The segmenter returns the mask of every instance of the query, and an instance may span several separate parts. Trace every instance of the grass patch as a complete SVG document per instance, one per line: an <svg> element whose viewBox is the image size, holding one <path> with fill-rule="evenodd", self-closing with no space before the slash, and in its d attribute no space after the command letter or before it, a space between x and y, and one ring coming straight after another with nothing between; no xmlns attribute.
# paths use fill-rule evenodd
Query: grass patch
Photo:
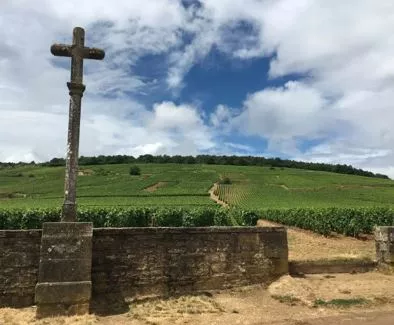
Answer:
<svg viewBox="0 0 394 325"><path fill-rule="evenodd" d="M277 300L282 303L292 306L299 304L302 301L298 298L293 296L287 295L272 295L271 297L276 300Z"/></svg>
<svg viewBox="0 0 394 325"><path fill-rule="evenodd" d="M165 320L176 319L185 315L202 314L210 314L221 313L225 311L215 300L210 297L202 295L191 295L189 296L172 297L167 299L156 299L138 302L133 303L130 307L131 311L129 313L130 317L141 320L149 324L161 324Z"/></svg>
<svg viewBox="0 0 394 325"><path fill-rule="evenodd" d="M368 300L364 298L352 298L348 299L333 299L328 301L321 299L316 299L314 303L314 307L331 307L344 308L348 308L354 306L367 304Z"/></svg>

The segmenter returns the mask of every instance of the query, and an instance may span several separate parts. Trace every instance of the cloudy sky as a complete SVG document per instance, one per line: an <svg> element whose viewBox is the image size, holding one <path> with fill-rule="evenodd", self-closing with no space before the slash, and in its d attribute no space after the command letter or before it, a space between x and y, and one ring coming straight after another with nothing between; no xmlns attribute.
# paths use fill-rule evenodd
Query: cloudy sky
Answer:
<svg viewBox="0 0 394 325"><path fill-rule="evenodd" d="M86 61L84 80L87 88L83 98L80 154L85 156L103 154L176 154L193 155L201 153L276 156L298 160L348 164L394 177L394 0L207 0L201 1L149 0L0 0L0 161L44 161L65 155L68 107L69 58L53 57L49 50L52 43L71 43L72 27L81 26L86 30L86 45L106 49L105 61Z"/></svg>

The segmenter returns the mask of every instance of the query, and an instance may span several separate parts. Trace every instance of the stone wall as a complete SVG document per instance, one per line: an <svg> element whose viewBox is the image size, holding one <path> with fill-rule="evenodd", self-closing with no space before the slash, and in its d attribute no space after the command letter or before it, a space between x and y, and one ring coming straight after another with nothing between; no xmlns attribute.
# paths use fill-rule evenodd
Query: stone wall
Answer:
<svg viewBox="0 0 394 325"><path fill-rule="evenodd" d="M376 251L377 261L382 264L394 265L394 226L381 226L375 228L375 235Z"/></svg>
<svg viewBox="0 0 394 325"><path fill-rule="evenodd" d="M22 307L34 304L35 287L38 277L39 260L40 256L41 230L31 230L27 231L13 230L0 230L0 307L7 306Z"/></svg>
<svg viewBox="0 0 394 325"><path fill-rule="evenodd" d="M211 228L101 228L93 230L92 283L93 298L112 297L123 300L128 298L196 292L260 283L268 283L288 272L288 257L286 232L284 228L244 227L213 227ZM0 306L9 306L20 307L34 304L34 290L37 282L40 253L41 230L23 231L0 230Z"/></svg>
<svg viewBox="0 0 394 325"><path fill-rule="evenodd" d="M284 228L230 227L214 227L210 228L148 228L94 229L93 240L93 255L92 272L93 296L114 292L124 298L131 297L164 295L211 290L261 283L269 283L280 276L288 272L288 256L286 232Z"/></svg>

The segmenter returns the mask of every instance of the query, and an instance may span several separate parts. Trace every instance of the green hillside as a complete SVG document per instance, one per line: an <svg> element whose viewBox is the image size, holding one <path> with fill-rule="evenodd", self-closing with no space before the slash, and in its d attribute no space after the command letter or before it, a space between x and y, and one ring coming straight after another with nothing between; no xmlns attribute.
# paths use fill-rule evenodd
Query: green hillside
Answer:
<svg viewBox="0 0 394 325"><path fill-rule="evenodd" d="M232 205L250 209L308 207L349 207L394 206L394 181L385 179L331 173L288 168L276 168L247 166L166 164L138 164L141 170L141 176L129 176L129 164L81 166L78 181L78 206L177 206L181 207L206 206L216 205L210 198L208 192L215 182L225 177L230 178L231 184L219 185L217 193L222 200ZM59 207L62 203L63 197L64 167L41 167L32 165L20 167L4 167L0 169L0 207L11 208Z"/></svg>

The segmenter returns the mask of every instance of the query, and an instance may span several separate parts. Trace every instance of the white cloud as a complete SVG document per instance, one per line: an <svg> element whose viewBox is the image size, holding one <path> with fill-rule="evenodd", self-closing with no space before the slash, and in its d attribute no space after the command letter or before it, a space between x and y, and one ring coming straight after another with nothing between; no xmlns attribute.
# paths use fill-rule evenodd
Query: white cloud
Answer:
<svg viewBox="0 0 394 325"><path fill-rule="evenodd" d="M391 152L394 141L394 130L391 125L394 115L391 105L394 101L394 2L390 0L371 1L365 0L276 0L209 0L184 8L179 1L163 0L152 1L120 0L114 4L104 0L71 1L29 0L1 0L0 5L0 159L46 159L63 153L66 129L68 100L65 84L69 77L69 59L53 58L48 49L53 42L70 42L72 27L80 25L86 28L87 46L103 47L108 54L102 62L86 62L85 81L87 88L83 103L81 142L81 154L132 153L194 153L221 148L214 140L217 135L236 130L245 134L255 135L268 139L269 149L305 159L329 159L333 161L352 162L361 167L392 170L394 158ZM206 57L213 47L231 58L244 59L272 56L269 73L271 78L286 77L287 81L292 74L303 74L308 78L288 82L284 85L251 93L246 97L240 112L220 104L206 119L194 105L158 101L155 105L147 107L136 99L136 95L147 93L157 86L157 80L136 73L137 60L146 55L163 55L162 86L165 82L171 91L185 86L184 77L192 67ZM301 155L298 147L299 139L324 139L323 143Z"/></svg>
<svg viewBox="0 0 394 325"><path fill-rule="evenodd" d="M288 82L284 87L276 88L268 88L258 92L249 95L244 103L244 110L239 116L234 119L234 124L245 133L253 135L259 135L274 140L288 140L294 137L314 137L324 134L331 121L326 120L331 117L326 112L326 101L321 93L301 82Z"/></svg>
<svg viewBox="0 0 394 325"><path fill-rule="evenodd" d="M210 123L211 123L213 127L221 127L225 124L228 124L233 116L237 113L233 111L235 110L223 105L218 105L213 113L210 114Z"/></svg>
<svg viewBox="0 0 394 325"><path fill-rule="evenodd" d="M294 155L294 159L297 160L335 164L345 164L354 166L377 173L385 174L394 180L394 167L390 165L390 162L394 161L394 153L392 149L385 149L362 147L357 147L357 144L345 140L343 141L329 141L316 146L312 148L303 154Z"/></svg>
<svg viewBox="0 0 394 325"><path fill-rule="evenodd" d="M15 110L6 110L2 109L0 123L0 161L24 161L39 160L51 158L55 156L64 156L66 144L65 139L67 120L67 116L54 113L35 112ZM64 129L64 133L58 131Z"/></svg>
<svg viewBox="0 0 394 325"><path fill-rule="evenodd" d="M153 112L137 105L126 110L114 111L110 115L105 105L90 102L82 112L80 150L80 155L91 156L101 154L127 154L137 156L143 154L197 154L202 150L206 150L215 146L212 135L204 124L195 107L188 105L177 106L170 101L155 105ZM0 139L13 139L9 144L2 140L2 145L0 151L0 161L46 161L54 157L63 157L65 153L68 117L66 112L60 113L43 113L15 110L4 111L4 117L0 121ZM134 119L124 119L125 115L134 111Z"/></svg>
<svg viewBox="0 0 394 325"><path fill-rule="evenodd" d="M186 143L193 144L193 148L197 145L201 150L212 148L215 144L212 140L212 136L210 131L203 121L196 108L189 105L181 105L177 106L171 102L163 102L154 106L153 112L153 116L149 125L150 129L165 132L170 135L171 135L174 141L176 140L184 144Z"/></svg>
<svg viewBox="0 0 394 325"><path fill-rule="evenodd" d="M152 109L136 101L130 94L141 94L156 82L134 74L134 66L139 58L147 54L161 54L178 47L182 42L181 28L187 23L188 15L179 2L168 0L150 1L117 1L116 5L107 1L51 1L43 0L36 2L18 0L0 2L0 116L0 161L30 160L43 161L65 153L68 106L66 82L69 78L70 59L64 58L54 58L48 49L53 42L70 43L72 27L83 26L86 30L86 45L105 48L106 60L98 62L86 61L84 81L87 87L83 100L82 111L80 155L112 154L130 154L137 155L147 153L187 154L199 152L214 145L211 135L194 106L188 105L177 106L171 102L157 104Z"/></svg>
<svg viewBox="0 0 394 325"><path fill-rule="evenodd" d="M255 48L262 48L261 55L274 54L270 67L270 77L287 76L294 73L307 74L308 78L299 84L301 88L291 89L287 86L251 94L245 102L245 110L237 120L245 133L256 134L268 138L271 149L279 148L283 153L292 155L298 159L307 159L312 156L317 160L328 160L332 162L351 163L359 167L383 170L383 165L388 171L392 170L394 156L390 153L394 142L394 131L389 122L393 120L394 84L394 37L391 31L394 27L394 3L390 1L360 1L285 0L270 2L261 13L260 22L260 39ZM309 148L303 156L297 150L297 144L294 137L315 138L326 135L325 145L331 149L325 158Z"/></svg>
<svg viewBox="0 0 394 325"><path fill-rule="evenodd" d="M230 150L230 151L235 149L236 150L240 150L244 152L248 152L250 152L249 153L254 151L254 148L250 146L237 143L227 142L225 142L224 145L225 146L231 149ZM244 154L246 153L242 153Z"/></svg>
<svg viewBox="0 0 394 325"><path fill-rule="evenodd" d="M217 38L217 28L204 20L202 24L198 24L198 29L195 34L196 35L192 42L179 50L171 54L170 59L171 67L168 72L167 82L170 88L178 88L182 86L182 81L184 76L190 69L194 65L207 55L215 43L215 39Z"/></svg>
<svg viewBox="0 0 394 325"><path fill-rule="evenodd" d="M203 125L200 117L198 113L194 107L187 105L176 106L173 102L163 102L159 104L155 104L153 109L154 113L154 119L150 123L152 127L161 130L170 129L181 129L190 130L195 128L199 128Z"/></svg>

